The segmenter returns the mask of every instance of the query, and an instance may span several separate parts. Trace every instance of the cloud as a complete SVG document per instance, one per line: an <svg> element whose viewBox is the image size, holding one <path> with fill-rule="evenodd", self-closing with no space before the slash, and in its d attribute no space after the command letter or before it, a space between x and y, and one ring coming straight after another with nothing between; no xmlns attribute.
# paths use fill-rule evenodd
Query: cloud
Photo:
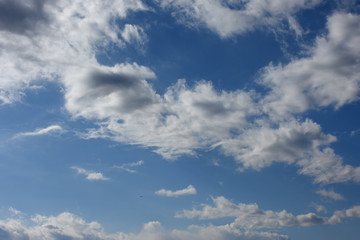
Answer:
<svg viewBox="0 0 360 240"><path fill-rule="evenodd" d="M36 85L45 81L54 81L62 83L63 76L67 74L69 69L75 66L87 66L98 65L95 56L111 43L115 47L123 48L126 43L118 37L122 31L115 23L115 19L121 19L126 17L130 11L142 11L147 10L146 6L140 1L113 0L107 1L96 0L86 3L80 0L71 1L67 0L50 1L46 0L31 0L27 1L11 0L2 0L1 3L0 32L1 30L0 45L2 50L0 56L0 104L9 104L20 100L25 91ZM141 33L141 27L132 24L134 29ZM135 31L126 35L134 39ZM136 37L136 41L141 40Z"/></svg>
<svg viewBox="0 0 360 240"><path fill-rule="evenodd" d="M155 194L159 195L160 196L173 197L177 197L187 195L193 195L197 194L197 192L195 188L191 185L190 184L187 188L179 190L174 191L162 189L155 192Z"/></svg>
<svg viewBox="0 0 360 240"><path fill-rule="evenodd" d="M16 22L5 24L12 21L12 15L1 15L0 36L0 100L2 105L19 101L28 89L41 85L43 81L56 81L64 88L65 108L73 118L85 118L99 125L82 134L83 138L105 138L124 143L149 148L167 159L174 159L183 154L196 156L199 150L211 150L217 148L236 159L241 170L251 168L259 170L276 162L294 164L299 167L299 173L314 177L314 183L330 183L351 181L360 182L359 174L360 168L343 164L343 160L328 146L337 139L332 135L323 133L320 126L311 120L302 120L298 115L310 109L332 106L337 108L358 99L360 68L359 64L360 15L336 13L328 18L327 27L328 33L318 37L315 43L308 52L308 56L295 59L284 65L270 65L263 69L258 82L269 90L262 94L253 90L218 91L210 82L200 81L190 88L182 78L160 95L153 89L150 80L156 78L156 74L149 68L135 63L120 63L113 66L104 66L97 61L96 56L109 46L121 48L132 42L144 41L146 35L141 26L125 23L117 24L133 11L144 11L149 9L140 1L111 0L107 1L96 0L85 4L80 0L69 0L49 1L44 0L18 1L2 0L1 5L19 18ZM161 6L186 17L187 22L201 23L224 37L243 33L259 27L277 27L285 20L296 23L292 15L302 9L311 8L319 4L321 0L284 1L267 1L251 0L244 2L224 1L180 0L158 2ZM29 135L45 133L39 130Z"/></svg>
<svg viewBox="0 0 360 240"><path fill-rule="evenodd" d="M58 125L52 125L45 128L36 129L35 131L31 132L24 132L16 134L15 137L29 136L33 136L46 135L54 133L60 133L64 131L62 127Z"/></svg>
<svg viewBox="0 0 360 240"><path fill-rule="evenodd" d="M283 118L295 113L301 113L309 109L315 109L321 107L333 106L338 108L348 103L358 100L360 75L360 63L359 59L360 51L359 43L360 39L360 15L340 13L336 13L329 17L327 23L328 34L326 36L318 37L315 44L309 51L307 57L292 60L291 62L284 66L280 65L275 66L270 65L263 70L263 74L259 82L270 89L272 91L261 101L264 107L264 111L274 117Z"/></svg>
<svg viewBox="0 0 360 240"><path fill-rule="evenodd" d="M3 239L27 239L31 240L42 239L54 240L67 239L72 240L79 239L108 240L170 240L184 240L188 239L201 240L215 240L219 239L230 240L240 239L245 240L268 240L273 239L281 240L288 239L288 236L267 232L260 232L242 231L229 225L217 226L210 225L208 226L190 226L187 230L167 229L163 228L159 221L152 221L145 224L139 233L125 233L121 232L113 233L106 233L102 227L98 222L87 222L78 216L68 212L64 212L56 216L49 216L37 215L26 221L15 219L0 220L0 237Z"/></svg>
<svg viewBox="0 0 360 240"><path fill-rule="evenodd" d="M350 208L345 210L335 211L333 215L329 220L329 223L332 224L336 224L341 223L342 219L345 218L355 217L360 218L360 206L354 206Z"/></svg>
<svg viewBox="0 0 360 240"><path fill-rule="evenodd" d="M85 169L73 166L72 169L76 170L78 174L83 175L85 175L87 180L94 181L105 180L109 180L109 178L103 176L103 174L98 172L91 171L85 170Z"/></svg>
<svg viewBox="0 0 360 240"><path fill-rule="evenodd" d="M125 163L119 166L116 165L112 167L115 168L119 169L124 170L130 173L135 173L136 171L130 168L133 167L142 166L144 163L145 162L141 160L137 162L127 163Z"/></svg>
<svg viewBox="0 0 360 240"><path fill-rule="evenodd" d="M9 213L10 212L16 215L21 215L22 213L22 212L12 207L9 207L8 211L9 209Z"/></svg>
<svg viewBox="0 0 360 240"><path fill-rule="evenodd" d="M214 219L230 217L235 217L234 225L243 229L253 229L276 228L287 226L293 226L297 225L306 226L316 225L325 223L326 219L313 213L294 216L293 214L289 213L284 210L280 212L275 212L270 210L266 211L259 208L257 204L245 204L241 203L237 205L223 197L212 198L212 199L215 206L212 206L203 204L202 209L183 210L183 212L174 216L180 218Z"/></svg>
<svg viewBox="0 0 360 240"><path fill-rule="evenodd" d="M135 25L129 24L125 24L123 31L122 30L121 35L125 42L130 43L136 43L142 45L147 41L147 36L142 27Z"/></svg>
<svg viewBox="0 0 360 240"><path fill-rule="evenodd" d="M345 199L341 194L337 193L332 190L329 190L321 189L316 192L316 193L322 196L333 199L334 200L345 200Z"/></svg>
<svg viewBox="0 0 360 240"><path fill-rule="evenodd" d="M324 219L312 213L295 216L284 211L280 212L266 211L259 209L256 204L234 204L222 197L214 199L217 203L216 208L220 208L229 213L220 216L233 216L227 208L231 208L237 213L244 216L235 219L235 221L229 224L215 226L211 224L202 226L192 225L183 230L173 229L166 229L157 221L151 221L143 225L142 230L138 233L126 233L122 232L110 233L105 232L101 224L95 221L88 222L80 217L68 212L63 212L56 216L34 215L31 219L23 218L8 218L5 220L0 220L0 235L1 239L26 239L30 240L45 239L54 240L67 239L72 240L79 239L108 240L185 240L189 239L200 240L216 240L220 239L229 240L282 240L289 239L288 236L266 231L260 231L260 228L277 228L287 226L299 225L304 226L329 223L336 224L340 223L342 218L355 217L360 217L360 206L355 206L346 210L336 211L328 222ZM205 207L212 208L209 206L203 206Z"/></svg>
<svg viewBox="0 0 360 240"><path fill-rule="evenodd" d="M298 34L302 33L301 29L293 16L301 9L310 9L319 4L322 0L311 0L291 1L283 0L275 1L249 0L245 1L217 0L203 1L205 0L157 0L161 7L171 10L173 15L181 23L191 26L204 26L224 38L232 36L236 34L241 34L261 28L270 28L274 29L279 28L286 23Z"/></svg>

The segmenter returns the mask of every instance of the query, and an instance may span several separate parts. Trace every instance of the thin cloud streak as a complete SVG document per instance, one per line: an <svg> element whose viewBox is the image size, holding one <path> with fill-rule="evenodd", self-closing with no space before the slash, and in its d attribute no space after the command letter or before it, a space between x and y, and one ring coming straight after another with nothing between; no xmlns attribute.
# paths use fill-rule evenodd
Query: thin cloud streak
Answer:
<svg viewBox="0 0 360 240"><path fill-rule="evenodd" d="M22 132L15 135L14 138L30 136L34 136L47 135L55 133L60 133L64 132L63 128L59 125L53 125L43 128L36 129L35 131L29 132Z"/></svg>

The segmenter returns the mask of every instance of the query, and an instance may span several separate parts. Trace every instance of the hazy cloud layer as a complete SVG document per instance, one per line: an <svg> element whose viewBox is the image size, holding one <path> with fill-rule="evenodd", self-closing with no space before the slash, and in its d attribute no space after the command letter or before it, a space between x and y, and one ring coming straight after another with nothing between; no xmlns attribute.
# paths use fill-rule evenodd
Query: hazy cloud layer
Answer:
<svg viewBox="0 0 360 240"><path fill-rule="evenodd" d="M197 194L197 192L195 188L191 185L190 185L184 189L174 191L163 189L156 191L155 194L157 195L169 197L177 197L187 195L193 195Z"/></svg>

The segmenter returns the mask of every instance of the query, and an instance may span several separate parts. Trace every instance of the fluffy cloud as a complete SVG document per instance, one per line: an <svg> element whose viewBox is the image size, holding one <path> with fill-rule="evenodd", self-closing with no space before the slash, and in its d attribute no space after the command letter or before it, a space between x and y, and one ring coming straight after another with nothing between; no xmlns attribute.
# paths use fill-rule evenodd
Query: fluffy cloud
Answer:
<svg viewBox="0 0 360 240"><path fill-rule="evenodd" d="M333 136L322 133L320 126L312 121L295 119L295 115L310 109L332 105L337 108L358 98L360 41L359 23L360 15L337 13L328 18L328 35L319 37L307 57L296 59L283 66L267 66L258 81L269 90L264 96L254 91L217 91L210 82L202 81L190 89L183 79L171 86L161 95L154 90L149 80L157 77L150 68L134 63L120 63L113 66L103 66L96 61L96 54L109 45L122 47L129 43L145 41L146 35L140 26L127 24L122 27L116 24L118 18L125 18L129 11L142 11L148 8L140 1L115 0L99 1L61 0L57 1L33 0L27 2L3 0L0 5L8 12L0 16L0 101L4 104L20 100L25 90L43 81L58 81L64 88L65 108L75 118L85 118L97 123L99 127L86 131L83 138L107 138L115 141L147 147L168 159L174 159L182 154L196 155L198 150L219 148L226 154L234 157L242 169L250 168L261 169L275 162L295 164L300 168L299 173L315 177L315 182L326 183L353 181L359 182L360 168L343 164L343 160L328 146L337 139ZM250 0L237 3L233 1L178 0L158 2L165 8L179 10L190 19L199 21L224 37L250 30L259 26L276 26L285 19L290 19L291 15L301 9L314 7L321 0L283 1L266 1ZM53 129L43 129L27 135L45 134Z"/></svg>
<svg viewBox="0 0 360 240"><path fill-rule="evenodd" d="M215 218L218 213L218 217L233 216L237 217L233 223L216 226L212 225L204 226L191 225L186 230L170 229L166 229L157 221L152 221L145 224L139 233L126 233L122 232L112 233L106 233L100 223L94 221L88 222L80 217L68 212L63 212L56 216L51 216L37 215L29 219L23 217L0 220L0 239L15 240L26 239L30 240L45 239L54 240L67 239L71 240L82 239L105 240L182 240L190 239L199 240L215 240L219 239L230 240L282 240L289 239L287 236L276 233L258 231L259 228L276 228L297 225L306 226L325 223L336 224L340 223L342 218L356 217L360 217L360 206L355 206L346 210L336 211L329 221L312 213L295 216L284 211L280 212L266 211L259 209L256 204L234 204L222 197L214 199L215 207L205 205L203 211L200 210L192 216L196 217L203 216ZM212 213L205 213L205 210L210 210ZM231 208L236 214L231 213Z"/></svg>
<svg viewBox="0 0 360 240"><path fill-rule="evenodd" d="M341 194L337 193L332 190L329 190L321 189L316 192L316 193L322 196L333 199L334 200L345 200L345 199Z"/></svg>
<svg viewBox="0 0 360 240"><path fill-rule="evenodd" d="M146 10L145 5L140 1L115 0L105 1L80 1L60 0L56 1L38 0L21 1L17 0L4 0L0 2L1 6L0 29L1 33L0 42L1 49L0 54L0 102L5 104L20 100L25 90L42 81L54 81L61 80L66 69L76 66L96 65L95 54L103 48L111 43L119 47L124 46L125 42L118 37L122 31L115 23L115 18L124 18L129 11L135 11ZM126 35L134 39L134 31Z"/></svg>
<svg viewBox="0 0 360 240"><path fill-rule="evenodd" d="M65 212L55 216L46 217L48 216L37 215L31 219L31 224L22 220L14 219L0 220L0 235L1 239L17 240L24 239L34 240L41 239L55 240L66 239L72 240L81 239L106 240L182 240L190 239L199 240L215 240L219 239L230 240L240 239L247 240L258 240L277 239L279 240L288 239L287 236L265 232L244 232L228 225L218 226L192 226L185 230L179 230L175 229L171 230L164 229L159 222L155 221L149 222L144 225L140 233L124 233L120 232L111 234L105 232L100 224L96 222L88 222L77 216L68 212Z"/></svg>
<svg viewBox="0 0 360 240"><path fill-rule="evenodd" d="M281 118L296 113L301 113L309 109L315 109L321 107L332 106L338 108L347 103L353 102L358 99L360 76L360 16L351 14L337 13L328 18L327 26L328 30L328 34L324 37L318 37L315 45L309 52L309 57L296 59L284 66L280 65L276 66L271 65L264 69L260 82L265 86L271 89L271 92L263 99L264 111L273 116Z"/></svg>
<svg viewBox="0 0 360 240"><path fill-rule="evenodd" d="M241 34L261 27L274 28L281 26L286 21L293 30L299 35L303 32L293 16L297 11L314 7L322 1L320 0L308 0L294 1L280 0L276 1L266 0L247 0L243 1L221 0L158 0L159 4L164 8L172 10L174 16L182 23L192 26L203 25L223 37L228 37L237 34Z"/></svg>
<svg viewBox="0 0 360 240"><path fill-rule="evenodd" d="M355 217L360 218L360 206L354 206L350 208L345 210L335 211L333 215L329 220L329 223L334 224L342 223L341 222L343 218L346 218Z"/></svg>
<svg viewBox="0 0 360 240"><path fill-rule="evenodd" d="M76 170L78 174L85 175L87 180L94 181L105 180L109 180L109 178L103 176L103 174L98 172L91 171L85 170L85 169L73 166L72 169Z"/></svg>
<svg viewBox="0 0 360 240"><path fill-rule="evenodd" d="M259 208L257 204L245 204L241 203L237 205L223 197L212 198L215 206L203 205L202 209L183 210L183 212L174 216L179 218L183 217L188 218L211 219L230 217L235 217L234 225L242 229L252 229L275 228L298 225L305 226L316 225L325 223L327 219L320 217L313 213L309 213L307 214L294 216L293 214L289 213L284 210L280 212L275 212L270 210L266 211Z"/></svg>
<svg viewBox="0 0 360 240"><path fill-rule="evenodd" d="M29 132L24 132L16 134L15 137L28 136L32 136L45 135L53 133L59 133L63 132L63 128L61 126L57 125L52 125L45 128L36 129L35 131Z"/></svg>
<svg viewBox="0 0 360 240"><path fill-rule="evenodd" d="M162 189L155 192L155 194L162 196L171 197L177 197L187 195L192 195L197 194L197 192L195 188L191 185L190 185L184 189L174 191Z"/></svg>
<svg viewBox="0 0 360 240"><path fill-rule="evenodd" d="M198 83L192 88L187 87L184 80L180 80L166 91L163 96L156 93L146 79L155 77L154 73L148 68L134 64L123 64L112 67L103 67L93 70L97 73L88 75L88 71L77 71L79 80L75 83L68 79L66 92L67 108L73 115L100 120L99 128L90 130L86 137L91 138L103 137L122 142L150 147L165 158L172 159L183 154L196 155L196 150L220 148L225 154L233 156L241 166L241 170L249 168L259 169L269 166L275 162L283 162L289 164L295 164L300 167L299 173L315 177L315 182L327 183L352 181L359 182L359 167L344 165L341 157L336 155L329 145L337 140L334 136L323 133L319 125L308 119L302 122L294 118L294 114L301 113L311 108L327 106L333 104L337 107L356 99L358 88L358 51L359 31L355 30L360 16L348 14L336 14L328 18L328 31L327 37L319 37L316 44L310 53L310 57L294 60L285 66L270 66L265 68L260 82L271 90L261 98L255 91L216 91L210 82L203 81ZM340 94L334 92L339 89L343 89ZM335 73L328 76L328 70ZM339 36L349 36L347 40ZM298 71L293 73L291 69Z"/></svg>

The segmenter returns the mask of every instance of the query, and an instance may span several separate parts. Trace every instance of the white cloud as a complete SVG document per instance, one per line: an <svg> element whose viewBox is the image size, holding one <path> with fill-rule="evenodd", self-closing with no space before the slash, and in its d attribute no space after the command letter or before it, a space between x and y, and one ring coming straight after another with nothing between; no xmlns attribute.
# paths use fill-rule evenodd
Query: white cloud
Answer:
<svg viewBox="0 0 360 240"><path fill-rule="evenodd" d="M230 240L238 239L245 240L282 240L289 238L283 235L267 232L243 231L230 225L216 226L211 225L207 226L190 226L187 230L167 229L163 228L159 221L152 221L145 224L139 233L127 233L119 232L110 234L105 232L102 227L98 222L87 222L83 219L69 212L65 212L55 216L47 216L37 215L29 221L21 221L17 219L12 219L0 220L0 236L6 239L27 239L32 240L45 239L49 240L66 239L72 240L79 239L108 240L184 240L192 239L195 240L219 240L217 239Z"/></svg>
<svg viewBox="0 0 360 240"><path fill-rule="evenodd" d="M129 24L125 24L123 31L121 33L122 38L128 43L135 43L143 45L147 40L147 36L142 27L135 25Z"/></svg>
<svg viewBox="0 0 360 240"><path fill-rule="evenodd" d="M123 47L125 43L117 37L122 33L115 23L115 18L125 18L129 11L142 11L148 9L141 1L113 0L106 1L96 0L89 2L78 0L41 1L37 0L21 1L1 0L0 29L1 33L0 40L0 103L5 104L20 100L25 90L44 81L61 81L68 69L74 66L86 66L97 65L95 54L111 43L118 47Z"/></svg>
<svg viewBox="0 0 360 240"><path fill-rule="evenodd" d="M345 200L345 198L340 194L333 191L335 190L329 190L321 189L316 192L316 193L322 196L333 199L334 200Z"/></svg>
<svg viewBox="0 0 360 240"><path fill-rule="evenodd" d="M197 194L197 192L195 188L191 185L190 185L184 189L174 191L162 189L155 192L155 194L162 196L171 197L177 197L187 195L192 195Z"/></svg>
<svg viewBox="0 0 360 240"><path fill-rule="evenodd" d="M112 167L115 168L119 169L124 170L130 173L135 173L136 171L130 168L134 167L141 166L144 164L144 161L142 160L139 161L130 163L125 163L119 166L116 165Z"/></svg>
<svg viewBox="0 0 360 240"><path fill-rule="evenodd" d="M217 204L215 208L220 208L217 210L228 212L220 216L234 216L228 208L232 208L237 213L242 215L229 224L216 226L211 224L206 226L191 225L186 230L170 229L163 228L160 222L156 221L151 221L143 225L142 230L138 233L126 233L122 232L110 233L105 232L100 223L94 221L88 222L78 216L68 212L63 212L56 216L52 216L36 215L30 219L22 218L8 218L5 220L0 220L0 235L2 239L25 239L32 240L45 239L49 240L68 239L119 240L186 240L190 239L197 240L216 240L220 239L227 240L282 240L289 239L287 236L267 231L258 231L262 228L276 228L296 225L307 226L317 224L339 224L343 218L356 217L360 217L360 206L355 206L346 210L336 211L332 217L327 222L325 218L319 217L313 213L295 216L286 212L285 210L280 212L266 211L260 209L254 204L240 204L236 205L223 198L217 198ZM205 214L208 218L211 215ZM205 207L212 208L209 206L203 206ZM211 214L215 213L213 210Z"/></svg>
<svg viewBox="0 0 360 240"><path fill-rule="evenodd" d="M337 211L334 212L333 216L329 219L329 223L332 224L336 224L341 223L342 219L345 218L355 217L360 218L360 206L354 206L348 209Z"/></svg>
<svg viewBox="0 0 360 240"><path fill-rule="evenodd" d="M205 26L222 37L229 37L236 34L241 34L259 28L265 27L274 29L279 28L287 21L289 25L298 34L302 34L301 28L297 23L293 16L298 10L312 8L320 3L322 0L304 0L298 1L280 0L276 1L266 0L250 0L242 1L220 0L158 0L157 2L164 8L172 10L174 16L180 22L190 26L204 25Z"/></svg>
<svg viewBox="0 0 360 240"><path fill-rule="evenodd" d="M316 150L308 159L303 159L297 162L297 164L300 168L299 173L314 177L314 182L317 183L329 184L333 183L353 181L354 182L360 182L360 167L355 167L348 165L344 165L341 157L335 154L333 150L329 148L326 148L321 151Z"/></svg>
<svg viewBox="0 0 360 240"><path fill-rule="evenodd" d="M55 133L60 133L64 131L62 127L58 125L52 125L44 128L36 129L35 131L31 132L24 132L16 134L15 137L28 136L34 136L45 135Z"/></svg>
<svg viewBox="0 0 360 240"><path fill-rule="evenodd" d="M300 168L299 173L311 176L319 183L327 183L353 181L359 182L360 168L347 165L328 146L336 140L334 136L322 133L320 126L310 120L301 121L293 119L294 115L310 109L333 105L337 108L358 99L360 68L359 63L360 15L337 13L328 18L328 34L318 37L308 57L296 59L283 66L268 66L258 81L270 91L263 96L253 90L217 91L210 82L202 81L189 89L183 79L167 89L163 95L156 93L148 80L157 77L152 70L136 63L122 63L111 66L100 65L94 56L110 44L120 47L130 41L143 41L145 34L140 26L128 24L121 27L115 24L117 18L125 18L129 11L142 11L148 8L140 1L114 0L105 1L97 0L85 3L80 0L39 1L31 0L27 2L5 0L0 3L9 8L11 14L1 14L0 22L9 24L0 24L0 100L4 104L20 100L25 90L40 85L42 81L56 81L64 85L65 108L75 118L83 117L98 122L98 128L90 129L82 136L86 138L106 138L116 141L150 148L167 159L174 159L182 154L195 155L199 149L210 150L217 147L235 158L241 169L251 168L260 169L277 162L295 164ZM224 37L244 32L260 26L276 26L285 19L290 19L294 28L299 30L291 16L301 9L315 7L321 0L283 1L268 1L250 0L237 3L233 1L178 0L160 2L163 7L182 11L190 19L199 21ZM50 133L55 129L39 129L34 132L22 133L29 135ZM14 18L20 14L23 18Z"/></svg>
<svg viewBox="0 0 360 240"><path fill-rule="evenodd" d="M12 207L9 207L9 212L10 212L16 215L21 215L22 213L22 212Z"/></svg>
<svg viewBox="0 0 360 240"><path fill-rule="evenodd" d="M109 178L103 176L103 174L98 172L91 171L85 170L85 169L73 166L72 169L76 170L78 174L85 175L87 180L94 181L105 180L109 180Z"/></svg>
<svg viewBox="0 0 360 240"><path fill-rule="evenodd" d="M201 209L183 210L183 212L174 216L178 218L188 218L213 219L231 217L235 217L234 225L243 229L252 229L275 228L298 225L305 226L316 225L325 223L326 219L313 213L309 213L307 214L294 216L294 215L285 211L275 212L270 210L266 211L259 208L257 204L245 204L241 203L237 205L223 197L212 198L215 206L205 205L204 203Z"/></svg>
<svg viewBox="0 0 360 240"><path fill-rule="evenodd" d="M304 58L295 59L285 66L279 65L277 66L269 65L264 71L260 81L263 85L271 89L271 92L263 99L264 111L273 117L282 118L295 113L301 113L309 109L315 109L321 107L332 106L338 108L348 103L358 100L360 76L360 62L359 58L360 54L360 16L351 14L337 13L328 18L327 26L328 32L327 36L318 37L315 44L309 52L309 56Z"/></svg>

